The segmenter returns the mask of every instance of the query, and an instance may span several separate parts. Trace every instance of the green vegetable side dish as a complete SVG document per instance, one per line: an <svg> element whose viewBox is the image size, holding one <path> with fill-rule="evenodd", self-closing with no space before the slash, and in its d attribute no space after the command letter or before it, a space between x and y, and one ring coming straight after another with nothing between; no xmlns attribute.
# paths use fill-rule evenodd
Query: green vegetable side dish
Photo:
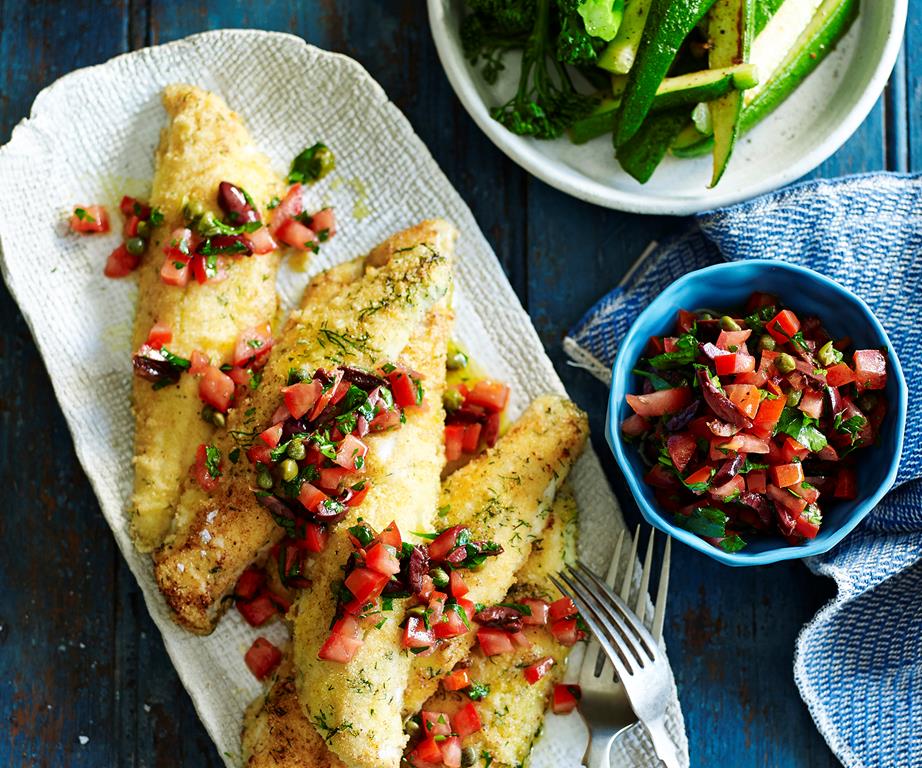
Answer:
<svg viewBox="0 0 922 768"><path fill-rule="evenodd" d="M514 134L552 140L566 134L577 145L611 133L615 158L632 177L645 184L667 154L682 158L713 154L712 187L718 184L729 164L738 139L783 103L847 33L858 14L860 0L506 0L466 0L467 11L459 30L464 54L489 84L494 84L514 54L520 55L518 86L511 100L490 110L491 116Z"/></svg>
<svg viewBox="0 0 922 768"><path fill-rule="evenodd" d="M874 349L851 350L848 338L832 339L818 317L799 317L775 296L755 292L743 308L718 317L712 310L679 311L674 335L653 337L634 371L640 393L626 396L632 413L620 426L625 440L635 443L647 470L643 480L654 489L659 509L674 522L724 550L739 551L755 536L779 534L794 546L818 536L827 502L857 498L857 467L861 451L874 445L886 414L887 353Z"/></svg>

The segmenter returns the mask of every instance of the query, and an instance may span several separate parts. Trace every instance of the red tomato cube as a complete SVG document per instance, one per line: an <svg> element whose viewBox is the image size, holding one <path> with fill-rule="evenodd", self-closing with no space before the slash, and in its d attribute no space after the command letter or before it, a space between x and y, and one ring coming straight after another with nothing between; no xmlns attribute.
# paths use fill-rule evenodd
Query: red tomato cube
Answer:
<svg viewBox="0 0 922 768"><path fill-rule="evenodd" d="M411 649L420 649L427 648L435 644L436 640L435 633L432 628L427 628L422 618L415 616L410 616L407 620L404 630L403 639L403 647Z"/></svg>
<svg viewBox="0 0 922 768"><path fill-rule="evenodd" d="M245 620L250 626L257 627L261 626L277 615L278 615L278 610L275 604L267 594L264 593L249 601L237 601L236 606L238 611Z"/></svg>
<svg viewBox="0 0 922 768"><path fill-rule="evenodd" d="M783 464L770 467L769 471L773 483L779 487L784 488L802 483L804 479L802 464L798 463Z"/></svg>
<svg viewBox="0 0 922 768"><path fill-rule="evenodd" d="M462 424L447 424L444 430L445 454L446 461L455 461L461 458L463 451L463 446L466 427Z"/></svg>
<svg viewBox="0 0 922 768"><path fill-rule="evenodd" d="M692 399L691 389L687 387L677 387L658 391L644 395L637 395L627 394L626 400L635 413L644 417L656 417L678 412L688 405Z"/></svg>
<svg viewBox="0 0 922 768"><path fill-rule="evenodd" d="M546 657L529 666L524 669L524 675L527 681L530 685L534 685L547 674L554 665L555 661L552 657Z"/></svg>
<svg viewBox="0 0 922 768"><path fill-rule="evenodd" d="M473 702L468 702L465 706L458 711L451 720L453 732L462 738L466 737L481 730L482 724L477 708Z"/></svg>
<svg viewBox="0 0 922 768"><path fill-rule="evenodd" d="M365 460L368 450L368 446L358 438L351 434L347 434L339 444L334 462L345 469L355 472L363 472L365 469Z"/></svg>
<svg viewBox="0 0 922 768"><path fill-rule="evenodd" d="M730 354L718 356L714 361L715 369L718 376L740 374L755 371L755 358L747 354Z"/></svg>
<svg viewBox="0 0 922 768"><path fill-rule="evenodd" d="M542 600L526 599L521 602L530 610L530 614L523 617L523 623L527 625L542 626L548 624L549 613L550 607L548 603Z"/></svg>
<svg viewBox="0 0 922 768"><path fill-rule="evenodd" d="M776 342L783 343L789 342L796 332L800 330L800 322L794 313L789 310L782 310L764 326L766 331L774 338Z"/></svg>
<svg viewBox="0 0 922 768"><path fill-rule="evenodd" d="M251 566L245 570L238 580L234 590L234 595L237 599L244 600L252 600L265 582L266 574L262 569Z"/></svg>
<svg viewBox="0 0 922 768"><path fill-rule="evenodd" d="M818 419L822 416L824 401L824 393L819 391L810 389L805 389L798 407L801 411L811 418Z"/></svg>
<svg viewBox="0 0 922 768"><path fill-rule="evenodd" d="M270 325L265 323L243 330L239 335L236 341L233 360L234 366L245 367L255 358L261 357L269 352L273 344Z"/></svg>
<svg viewBox="0 0 922 768"><path fill-rule="evenodd" d="M321 394L322 386L318 380L314 379L309 382L299 382L281 389L286 407L293 418L300 419L314 406Z"/></svg>
<svg viewBox="0 0 922 768"><path fill-rule="evenodd" d="M366 552L366 566L371 569L379 573L389 576L394 575L400 572L400 563L396 555L394 550L387 545L379 542L372 545Z"/></svg>
<svg viewBox="0 0 922 768"><path fill-rule="evenodd" d="M170 327L164 323L158 322L154 324L149 332L147 342L152 348L159 349L172 341L172 332Z"/></svg>
<svg viewBox="0 0 922 768"><path fill-rule="evenodd" d="M363 603L376 598L380 595L389 580L388 576L367 568L357 567L345 579L345 586L354 596L356 600Z"/></svg>
<svg viewBox="0 0 922 768"><path fill-rule="evenodd" d="M216 366L209 366L199 384L199 396L206 403L222 413L226 413L234 393L234 381Z"/></svg>
<svg viewBox="0 0 922 768"><path fill-rule="evenodd" d="M755 418L759 409L761 396L759 390L756 386L748 384L729 384L724 387L728 397L745 415L751 419Z"/></svg>
<svg viewBox="0 0 922 768"><path fill-rule="evenodd" d="M579 686L570 684L557 684L554 689L552 703L552 709L555 714L566 714L573 711L577 707L581 692Z"/></svg>
<svg viewBox="0 0 922 768"><path fill-rule="evenodd" d="M512 641L508 633L503 630L494 628L482 627L477 632L477 640L483 652L486 656L492 656L512 652L514 648Z"/></svg>
<svg viewBox="0 0 922 768"><path fill-rule="evenodd" d="M879 350L858 350L854 352L855 378L858 389L868 389L875 390L884 389L887 381L886 362L885 356Z"/></svg>
<svg viewBox="0 0 922 768"><path fill-rule="evenodd" d="M271 448L276 448L280 441L283 431L283 425L281 423L271 426L258 435L262 441Z"/></svg>
<svg viewBox="0 0 922 768"><path fill-rule="evenodd" d="M826 384L832 387L838 387L855 381L855 374L847 364L843 362L834 365L826 369Z"/></svg>
<svg viewBox="0 0 922 768"><path fill-rule="evenodd" d="M120 245L111 252L104 268L104 275L111 278L118 278L126 276L132 273L138 266L140 262L140 257L130 254L124 244Z"/></svg>
<svg viewBox="0 0 922 768"><path fill-rule="evenodd" d="M363 640L343 634L335 633L330 634L318 653L318 658L339 663L348 663L363 644Z"/></svg>
<svg viewBox="0 0 922 768"><path fill-rule="evenodd" d="M277 236L279 229L291 218L303 212L303 206L302 187L300 183L296 183L290 187L285 197L281 202L272 212L272 217L269 227L270 232L273 236Z"/></svg>
<svg viewBox="0 0 922 768"><path fill-rule="evenodd" d="M445 690L450 691L462 690L469 687L471 683L469 672L465 669L456 669L445 677L442 684Z"/></svg>
<svg viewBox="0 0 922 768"><path fill-rule="evenodd" d="M489 380L479 380L473 387L465 399L465 403L482 407L492 413L498 413L505 409L510 395L510 390L508 386L502 383Z"/></svg>
<svg viewBox="0 0 922 768"><path fill-rule="evenodd" d="M568 597L562 597L549 606L549 618L552 623L561 619L567 619L575 617L578 613L578 609L572 599Z"/></svg>
<svg viewBox="0 0 922 768"><path fill-rule="evenodd" d="M282 657L281 651L269 641L262 637L257 637L246 653L244 659L246 664L256 679L261 681L267 678L280 664Z"/></svg>
<svg viewBox="0 0 922 768"><path fill-rule="evenodd" d="M309 228L295 219L289 219L276 230L275 236L281 241L291 247L303 252L310 251L316 251L319 246L319 242L315 233Z"/></svg>
<svg viewBox="0 0 922 768"><path fill-rule="evenodd" d="M675 434L670 436L667 441L667 449L669 456L675 467L679 472L683 472L691 460L694 456L697 449L697 442L694 436L686 432L687 433Z"/></svg>
<svg viewBox="0 0 922 768"><path fill-rule="evenodd" d="M69 224L72 231L83 234L96 233L103 233L109 231L109 222L107 210L103 206L97 205L88 205L84 206L76 206L69 220Z"/></svg>

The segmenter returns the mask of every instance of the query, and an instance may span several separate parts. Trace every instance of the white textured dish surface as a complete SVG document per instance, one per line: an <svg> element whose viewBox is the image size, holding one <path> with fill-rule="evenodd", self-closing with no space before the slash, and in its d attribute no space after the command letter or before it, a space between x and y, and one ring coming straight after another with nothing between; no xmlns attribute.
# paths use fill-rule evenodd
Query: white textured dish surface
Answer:
<svg viewBox="0 0 922 768"><path fill-rule="evenodd" d="M167 650L204 723L228 765L239 765L239 733L244 708L263 688L247 671L242 656L257 633L279 643L285 634L279 623L253 631L232 610L209 638L192 635L174 626L154 582L150 559L135 552L129 538L127 509L132 483L132 440L130 338L137 288L132 280L108 280L101 274L107 255L119 240L118 223L108 236L80 237L67 233L66 217L75 204L101 202L115 212L121 193L146 196L153 171L153 151L166 118L159 99L163 85L186 81L217 92L243 115L257 142L283 174L296 152L321 139L336 152L337 171L311 190L315 201L337 207L340 233L304 273L283 268L278 285L287 308L298 298L310 275L331 264L363 253L390 234L427 217L442 216L454 222L464 234L459 243L456 298L457 338L478 350L478 360L495 376L511 383L513 415L538 393L564 391L538 337L471 214L406 121L371 77L353 60L313 48L295 36L254 31L222 30L115 58L106 64L70 73L38 95L31 113L0 151L0 243L4 278L23 312L43 356L82 463L119 546L142 589L149 610L162 633ZM590 451L578 464L572 478L583 516L582 556L601 570L624 523L595 456ZM552 718L534 756L533 766L577 766L586 740L577 717ZM646 746L635 733L625 742L627 764L646 765ZM669 723L688 760L681 714L674 691Z"/></svg>
<svg viewBox="0 0 922 768"><path fill-rule="evenodd" d="M440 59L453 88L469 114L499 149L529 172L554 187L576 197L609 208L633 212L682 215L729 205L781 187L814 169L847 141L871 110L886 83L900 49L907 12L907 0L862 0L860 15L847 35L830 55L780 107L738 142L726 173L716 189L707 189L711 173L711 158L680 159L667 156L650 181L643 186L623 171L614 159L609 135L576 147L566 137L549 142L515 136L490 117L489 108L503 103L514 93L519 71L516 52L506 56L507 68L495 86L489 86L463 56L458 33L464 0L428 0L430 25Z"/></svg>

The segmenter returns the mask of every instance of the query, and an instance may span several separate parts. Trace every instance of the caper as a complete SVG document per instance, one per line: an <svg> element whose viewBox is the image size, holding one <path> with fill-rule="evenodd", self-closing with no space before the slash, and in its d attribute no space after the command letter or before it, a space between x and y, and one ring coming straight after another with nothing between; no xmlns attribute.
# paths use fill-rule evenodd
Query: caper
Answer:
<svg viewBox="0 0 922 768"><path fill-rule="evenodd" d="M478 758L477 750L473 747L469 746L462 749L461 756L461 764L462 768L471 768L476 765Z"/></svg>
<svg viewBox="0 0 922 768"><path fill-rule="evenodd" d="M292 439L289 444L286 450L286 454L290 459L299 460L303 460L307 454L302 440L298 439Z"/></svg>
<svg viewBox="0 0 922 768"><path fill-rule="evenodd" d="M796 367L795 359L789 353L780 353L775 360L775 365L780 373L785 374L792 372Z"/></svg>
<svg viewBox="0 0 922 768"><path fill-rule="evenodd" d="M216 427L221 428L225 427L226 423L226 418L224 414L219 411L215 410L212 418L212 422Z"/></svg>
<svg viewBox="0 0 922 768"><path fill-rule="evenodd" d="M723 315L720 320L720 324L721 328L725 331L738 331L742 330L741 326L731 317L727 315Z"/></svg>
<svg viewBox="0 0 922 768"><path fill-rule="evenodd" d="M312 161L313 180L320 180L335 168L335 157L333 152L326 145L317 144L313 156Z"/></svg>
<svg viewBox="0 0 922 768"><path fill-rule="evenodd" d="M759 338L758 347L762 350L771 351L775 350L776 346L776 341L772 336L768 334L764 334Z"/></svg>
<svg viewBox="0 0 922 768"><path fill-rule="evenodd" d="M429 574L432 579L435 586L439 588L448 586L450 579L449 575L444 569L437 567L430 570Z"/></svg>
<svg viewBox="0 0 922 768"><path fill-rule="evenodd" d="M413 718L408 718L404 723L404 732L412 737L419 733L421 727L419 723Z"/></svg>
<svg viewBox="0 0 922 768"><path fill-rule="evenodd" d="M202 419L207 422L219 427L224 427L226 423L225 415L209 405L205 405L202 409L200 414Z"/></svg>
<svg viewBox="0 0 922 768"><path fill-rule="evenodd" d="M713 314L709 312L705 311L698 312L698 318L704 321L713 320L714 318Z"/></svg>
<svg viewBox="0 0 922 768"><path fill-rule="evenodd" d="M134 236L127 238L125 243L126 250L133 255L142 255L146 247L146 242L143 237Z"/></svg>
<svg viewBox="0 0 922 768"><path fill-rule="evenodd" d="M203 205L199 200L187 201L183 209L183 214L185 219L190 222L199 217L202 216L205 210Z"/></svg>
<svg viewBox="0 0 922 768"><path fill-rule="evenodd" d="M297 463L291 459L284 459L279 466L280 475L285 482L289 482L293 480L297 477L299 469Z"/></svg>
<svg viewBox="0 0 922 768"><path fill-rule="evenodd" d="M195 226L198 232L203 235L208 235L213 233L216 220L214 213L210 211L206 211L198 217Z"/></svg>
<svg viewBox="0 0 922 768"><path fill-rule="evenodd" d="M149 237L151 228L148 221L139 221L136 228L136 232L138 236L145 238Z"/></svg>
<svg viewBox="0 0 922 768"><path fill-rule="evenodd" d="M463 369L468 365L469 359L466 354L452 343L449 343L446 364L447 369L454 371Z"/></svg>
<svg viewBox="0 0 922 768"><path fill-rule="evenodd" d="M464 398L460 391L454 388L448 388L443 393L443 405L446 411L452 412L458 410L463 404Z"/></svg>
<svg viewBox="0 0 922 768"><path fill-rule="evenodd" d="M786 404L791 407L796 407L800 402L802 398L803 392L799 390L792 390L787 396Z"/></svg>
<svg viewBox="0 0 922 768"><path fill-rule="evenodd" d="M273 478L266 467L262 466L259 470L257 476L257 485L264 490L272 490L274 483Z"/></svg>
<svg viewBox="0 0 922 768"><path fill-rule="evenodd" d="M830 340L819 349L817 356L822 365L827 367L835 365L843 360L843 356L841 352L835 348L832 341Z"/></svg>

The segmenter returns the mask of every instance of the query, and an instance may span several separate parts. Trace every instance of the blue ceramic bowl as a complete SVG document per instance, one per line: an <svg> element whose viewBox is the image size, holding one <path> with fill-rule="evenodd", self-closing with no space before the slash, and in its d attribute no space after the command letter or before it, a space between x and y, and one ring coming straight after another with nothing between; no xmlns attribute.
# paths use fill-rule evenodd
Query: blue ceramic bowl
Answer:
<svg viewBox="0 0 922 768"><path fill-rule="evenodd" d="M606 428L607 439L645 519L654 526L727 565L760 565L821 554L835 546L865 517L891 487L895 479L902 447L907 409L907 387L897 355L879 321L863 301L841 285L812 270L773 260L749 260L724 263L684 275L659 295L635 321L623 341L614 364ZM817 314L834 337L851 336L856 348L886 348L888 352L888 378L885 394L890 403L878 444L861 452L861 461L857 464L859 497L852 501L820 500L824 522L817 538L801 546L790 546L780 535L753 537L740 552L727 553L673 523L671 514L659 511L652 489L642 479L646 469L635 447L623 441L619 424L632 413L624 395L641 391L642 380L632 373L651 336L668 334L674 326L678 309L740 307L754 290L776 294L799 315Z"/></svg>

